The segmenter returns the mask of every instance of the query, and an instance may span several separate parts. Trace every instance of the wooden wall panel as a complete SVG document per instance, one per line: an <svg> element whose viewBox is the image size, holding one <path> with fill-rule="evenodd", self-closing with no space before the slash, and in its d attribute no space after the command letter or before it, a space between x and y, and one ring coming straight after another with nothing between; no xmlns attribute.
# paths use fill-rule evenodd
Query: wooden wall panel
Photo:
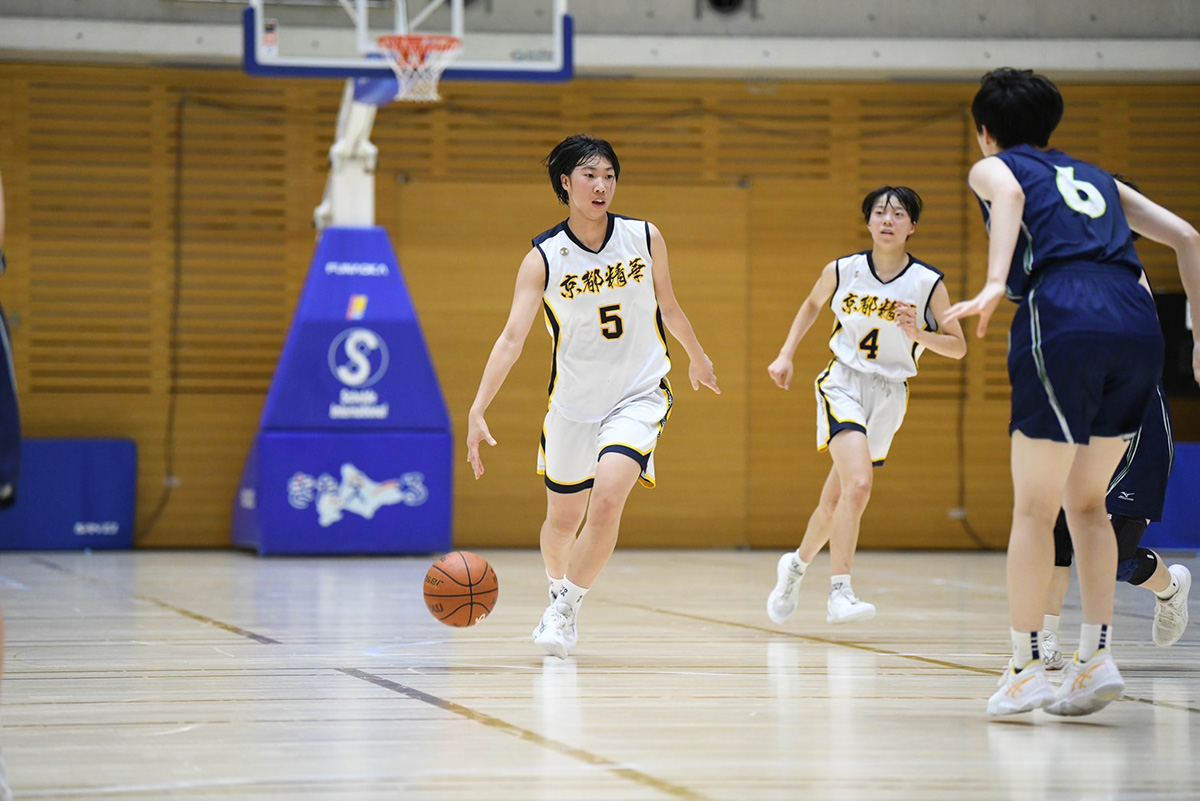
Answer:
<svg viewBox="0 0 1200 801"><path fill-rule="evenodd" d="M40 268L30 272L28 306L29 392L147 394L151 380L154 331L151 321L155 232L162 231L150 172L154 164L150 117L155 100L151 87L129 83L111 84L79 74L56 77L45 76L29 82L25 126L32 147L27 153L28 204L25 208L31 245L30 258Z"/></svg>
<svg viewBox="0 0 1200 801"><path fill-rule="evenodd" d="M99 69L6 65L0 85L12 114L13 146L0 155L9 194L12 274L4 280L5 304L13 310L24 429L27 436L126 436L138 441L138 545L228 545L230 505L240 469L312 249L311 218L295 211L315 206L324 170L321 153L297 148L297 138L313 137L313 123L303 113L316 87L301 83L252 82L234 73L111 68Z"/></svg>
<svg viewBox="0 0 1200 801"><path fill-rule="evenodd" d="M689 188L635 184L622 187L615 201L625 213L655 222L665 238L675 293L713 363L721 390L719 397L703 387L693 390L688 379L688 357L676 340L668 339L672 361L671 380L675 403L656 458L657 487L652 490L635 490L623 519L624 543L657 547L730 547L745 544L749 453L746 440L747 384L753 379L748 366L748 327L752 312L748 295L750 192L747 187L698 185ZM627 168L636 172L637 162Z"/></svg>
<svg viewBox="0 0 1200 801"><path fill-rule="evenodd" d="M773 548L796 543L830 463L814 450L812 378L827 359L825 315L797 352L794 388L783 394L765 375L797 308L826 261L870 245L858 208L864 193L883 183L912 185L927 203L911 250L944 271L952 300L974 293L983 280L986 234L964 176L978 154L967 108L975 84L835 84L790 82L579 80L567 85L448 84L438 105L397 104L380 110L372 140L380 147L376 217L391 229L446 391L460 450L463 420L489 349L504 322L517 265L532 235L562 218L539 162L565 134L589 130L613 141L625 167L616 211L652 219L665 231L680 297L718 368L722 397L689 391L682 363L673 374L679 401L659 458L660 488L634 492L623 545ZM8 195L10 273L0 280L0 295L13 323L26 434L33 436L131 436L139 443L139 546L217 546L226 544L234 488L314 245L312 210L320 200L341 89L339 83L256 79L227 71L0 64L0 160ZM994 547L1006 540L1010 504L1004 333L1013 310L1007 304L962 363L927 353L913 385L909 418L877 483L861 541L868 547ZM1200 221L1200 86L1068 85L1066 116L1054 144L1128 175L1151 197ZM538 329L488 417L502 445L488 452L488 477L471 482L461 451L457 456L456 540L461 546L533 545L545 502L532 469L550 350ZM1156 287L1178 289L1173 253L1149 242L1138 246ZM1200 404L1176 403L1177 430L1200 431Z"/></svg>

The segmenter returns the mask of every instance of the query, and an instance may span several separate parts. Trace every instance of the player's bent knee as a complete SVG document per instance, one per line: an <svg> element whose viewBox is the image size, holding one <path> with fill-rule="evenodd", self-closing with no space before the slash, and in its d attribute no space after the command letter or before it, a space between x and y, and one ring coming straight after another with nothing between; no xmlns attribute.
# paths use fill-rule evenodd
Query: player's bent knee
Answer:
<svg viewBox="0 0 1200 801"><path fill-rule="evenodd" d="M839 500L839 504L845 503L855 507L865 507L870 497L872 489L872 478L868 475L861 477L852 477L842 485L842 490Z"/></svg>
<svg viewBox="0 0 1200 801"><path fill-rule="evenodd" d="M1138 556L1143 549L1140 548L1140 542L1148 526L1148 522L1145 518L1137 517L1131 517L1119 514L1111 514L1110 520L1118 544L1118 561L1131 560Z"/></svg>
<svg viewBox="0 0 1200 801"><path fill-rule="evenodd" d="M621 518L627 495L619 495L615 493L594 493L589 504L587 518L592 523L608 523Z"/></svg>
<svg viewBox="0 0 1200 801"><path fill-rule="evenodd" d="M1156 553L1149 549L1138 548L1135 556L1118 562L1117 579L1135 586L1139 586L1143 584L1153 576L1157 569L1160 561Z"/></svg>
<svg viewBox="0 0 1200 801"><path fill-rule="evenodd" d="M559 540L566 540L574 538L582 524L582 518L576 520L554 519L546 519L543 530L551 536Z"/></svg>

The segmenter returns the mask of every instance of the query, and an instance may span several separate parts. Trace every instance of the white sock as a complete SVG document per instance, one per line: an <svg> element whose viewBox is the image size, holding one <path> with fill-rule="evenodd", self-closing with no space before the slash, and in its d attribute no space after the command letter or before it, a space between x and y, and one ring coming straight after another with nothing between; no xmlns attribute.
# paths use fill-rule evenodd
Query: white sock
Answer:
<svg viewBox="0 0 1200 801"><path fill-rule="evenodd" d="M1169 574L1171 577L1171 581L1168 587L1160 592L1155 592L1155 595L1162 600L1167 600L1175 595L1179 588L1179 584L1177 579L1174 574Z"/></svg>
<svg viewBox="0 0 1200 801"><path fill-rule="evenodd" d="M1087 662L1099 651L1108 647L1111 636L1111 626L1106 624L1081 624L1078 652L1078 658L1081 663Z"/></svg>
<svg viewBox="0 0 1200 801"><path fill-rule="evenodd" d="M806 562L799 557L798 551L793 552L793 560L794 564L798 569L799 573L803 574L811 563L812 562Z"/></svg>
<svg viewBox="0 0 1200 801"><path fill-rule="evenodd" d="M548 570L546 574L549 581L550 591L556 598L561 593L563 586L564 578L556 578L550 575Z"/></svg>
<svg viewBox="0 0 1200 801"><path fill-rule="evenodd" d="M1057 636L1060 623L1060 615L1055 615L1045 614L1043 620L1043 630L1053 633Z"/></svg>
<svg viewBox="0 0 1200 801"><path fill-rule="evenodd" d="M1038 646L1039 638L1039 632L1031 632L1019 631L1015 629L1010 629L1010 633L1013 653L1013 665L1018 672L1035 660L1040 660L1040 654Z"/></svg>
<svg viewBox="0 0 1200 801"><path fill-rule="evenodd" d="M572 613L577 613L580 606L589 588L581 587L575 584L568 578L564 577L562 586L562 590L558 596L557 600L564 602L571 608Z"/></svg>
<svg viewBox="0 0 1200 801"><path fill-rule="evenodd" d="M851 574L839 574L831 576L831 592L836 590L843 586L847 589L851 589Z"/></svg>

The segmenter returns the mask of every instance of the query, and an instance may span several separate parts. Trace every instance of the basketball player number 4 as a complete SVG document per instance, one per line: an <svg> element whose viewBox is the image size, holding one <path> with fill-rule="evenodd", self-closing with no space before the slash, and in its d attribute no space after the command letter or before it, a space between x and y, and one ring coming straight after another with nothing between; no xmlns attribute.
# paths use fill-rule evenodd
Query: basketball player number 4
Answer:
<svg viewBox="0 0 1200 801"><path fill-rule="evenodd" d="M612 304L614 305L605 306L598 308L602 335L607 339L614 340L620 338L623 334L623 320L617 313L620 309L620 304Z"/></svg>

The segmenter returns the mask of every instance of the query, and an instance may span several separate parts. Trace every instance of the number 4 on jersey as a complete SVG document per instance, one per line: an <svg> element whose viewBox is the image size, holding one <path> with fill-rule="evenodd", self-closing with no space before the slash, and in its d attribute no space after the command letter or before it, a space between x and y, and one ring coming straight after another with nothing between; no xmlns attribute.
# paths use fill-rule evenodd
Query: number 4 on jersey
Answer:
<svg viewBox="0 0 1200 801"><path fill-rule="evenodd" d="M867 359L872 360L877 358L879 347L878 341L879 329L875 328L861 339L858 346L860 350L865 351Z"/></svg>

